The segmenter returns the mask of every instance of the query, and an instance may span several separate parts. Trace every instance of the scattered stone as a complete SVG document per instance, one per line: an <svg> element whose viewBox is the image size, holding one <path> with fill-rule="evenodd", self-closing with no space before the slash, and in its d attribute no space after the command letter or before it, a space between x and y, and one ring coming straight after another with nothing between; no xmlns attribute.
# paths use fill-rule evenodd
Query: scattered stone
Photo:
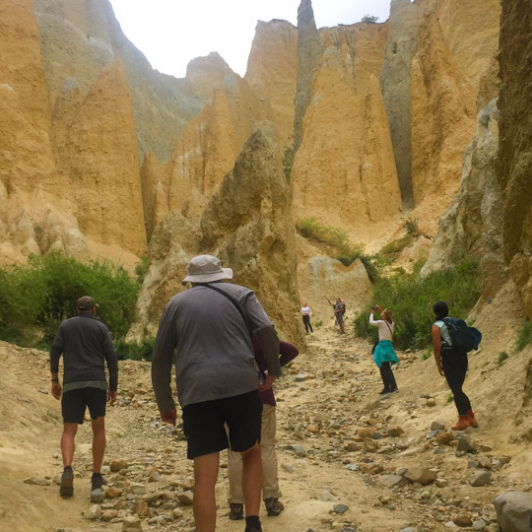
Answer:
<svg viewBox="0 0 532 532"><path fill-rule="evenodd" d="M344 504L337 504L334 508L334 512L339 515L340 515L346 512L349 508L350 507Z"/></svg>
<svg viewBox="0 0 532 532"><path fill-rule="evenodd" d="M361 428L357 430L357 435L361 437L362 438L373 438L375 433L376 433L376 428L374 427L364 427L366 428Z"/></svg>
<svg viewBox="0 0 532 532"><path fill-rule="evenodd" d="M460 527L468 527L472 526L472 521L470 517L466 515L462 515L457 517L453 519L454 524Z"/></svg>
<svg viewBox="0 0 532 532"><path fill-rule="evenodd" d="M418 528L408 527L406 528L402 529L398 532L418 532Z"/></svg>
<svg viewBox="0 0 532 532"><path fill-rule="evenodd" d="M399 484L403 481L403 477L402 477L398 475L381 475L377 477L376 481L386 487L391 488Z"/></svg>
<svg viewBox="0 0 532 532"><path fill-rule="evenodd" d="M146 492L146 487L144 484L140 483L131 483L129 487L129 490L133 495L138 496L143 496Z"/></svg>
<svg viewBox="0 0 532 532"><path fill-rule="evenodd" d="M100 506L97 504L93 504L86 510L85 511L83 515L85 519L90 520L94 520L99 519L102 514L102 510Z"/></svg>
<svg viewBox="0 0 532 532"><path fill-rule="evenodd" d="M432 407L436 406L436 402L434 398L428 398L426 403L428 407Z"/></svg>
<svg viewBox="0 0 532 532"><path fill-rule="evenodd" d="M515 491L513 492L506 492L498 495L493 502L497 515L497 522L501 530L505 531L520 532L530 532L532 529L532 493L520 492Z"/></svg>
<svg viewBox="0 0 532 532"><path fill-rule="evenodd" d="M110 521L118 516L118 510L108 509L103 511L101 516L101 520L105 522L109 522Z"/></svg>
<svg viewBox="0 0 532 532"><path fill-rule="evenodd" d="M135 530L141 530L142 532L142 523L139 517L137 516L127 516L123 518L122 527L122 531L125 532L129 532Z"/></svg>
<svg viewBox="0 0 532 532"><path fill-rule="evenodd" d="M282 464L281 467L286 471L289 473L294 473L294 469L290 466L286 464Z"/></svg>
<svg viewBox="0 0 532 532"><path fill-rule="evenodd" d="M134 501L132 509L134 513L141 517L146 517L150 515L150 512L148 503L144 500L140 498L138 498Z"/></svg>
<svg viewBox="0 0 532 532"><path fill-rule="evenodd" d="M52 482L48 479L37 479L34 477L29 477L22 481L26 484L40 486L50 486Z"/></svg>
<svg viewBox="0 0 532 532"><path fill-rule="evenodd" d="M473 522L473 529L476 531L481 531L485 529L489 524L490 523L481 518L479 518L474 521Z"/></svg>
<svg viewBox="0 0 532 532"><path fill-rule="evenodd" d="M417 467L409 468L406 472L405 477L413 483L418 483L422 485L428 484L432 482L436 479L436 473L428 469Z"/></svg>
<svg viewBox="0 0 532 532"><path fill-rule="evenodd" d="M110 470L113 472L117 472L123 469L127 469L128 465L127 461L125 460L119 459L117 460L113 460L110 464Z"/></svg>
<svg viewBox="0 0 532 532"><path fill-rule="evenodd" d="M482 470L475 473L471 479L470 479L469 483L474 487L484 486L490 484L491 480L491 475L489 472L485 471Z"/></svg>
<svg viewBox="0 0 532 532"><path fill-rule="evenodd" d="M191 506L193 503L193 492L189 490L188 490L178 494L177 497L180 503L187 506Z"/></svg>
<svg viewBox="0 0 532 532"><path fill-rule="evenodd" d="M113 499L117 498L121 496L123 492L123 490L117 487L110 487L106 490L105 494L107 498Z"/></svg>
<svg viewBox="0 0 532 532"><path fill-rule="evenodd" d="M102 490L100 489L96 489L92 491L91 492L91 497L90 495L91 502L95 503L100 504L104 502L104 494Z"/></svg>
<svg viewBox="0 0 532 532"><path fill-rule="evenodd" d="M344 468L352 471L356 471L360 469L358 465L353 463L349 463L345 465Z"/></svg>
<svg viewBox="0 0 532 532"><path fill-rule="evenodd" d="M393 428L388 431L389 436L394 437L398 437L404 434L404 430L400 427L398 426Z"/></svg>
<svg viewBox="0 0 532 532"><path fill-rule="evenodd" d="M365 410L368 411L372 411L378 409L380 406L380 400L376 400L370 402L365 405Z"/></svg>
<svg viewBox="0 0 532 532"><path fill-rule="evenodd" d="M457 451L464 452L469 452L474 450L474 446L471 441L468 435L464 433L462 433L458 435L457 439L458 443L456 449Z"/></svg>
<svg viewBox="0 0 532 532"><path fill-rule="evenodd" d="M443 422L434 420L431 425L431 430L434 431L444 431L445 429L445 425Z"/></svg>
<svg viewBox="0 0 532 532"><path fill-rule="evenodd" d="M347 452L355 452L360 450L361 448L360 444L356 442L348 442L345 448Z"/></svg>

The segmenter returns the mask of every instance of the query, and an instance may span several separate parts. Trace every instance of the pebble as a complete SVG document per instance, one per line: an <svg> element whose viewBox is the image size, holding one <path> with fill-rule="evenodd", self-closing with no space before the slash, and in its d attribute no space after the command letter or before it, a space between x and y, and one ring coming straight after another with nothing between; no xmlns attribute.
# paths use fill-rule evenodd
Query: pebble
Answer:
<svg viewBox="0 0 532 532"><path fill-rule="evenodd" d="M474 487L484 486L490 484L491 480L491 475L489 472L485 471L477 471L469 481L470 485Z"/></svg>
<svg viewBox="0 0 532 532"><path fill-rule="evenodd" d="M92 491L90 496L91 502L99 504L104 502L104 494L102 490L100 489L96 489Z"/></svg>
<svg viewBox="0 0 532 532"><path fill-rule="evenodd" d="M97 504L92 504L83 514L84 518L88 520L94 520L99 519L102 514L102 510L100 506Z"/></svg>
<svg viewBox="0 0 532 532"><path fill-rule="evenodd" d="M350 507L344 504L338 504L334 507L334 511L335 513L340 515L346 512L349 508Z"/></svg>
<svg viewBox="0 0 532 532"><path fill-rule="evenodd" d="M413 468L409 468L406 472L405 477L413 483L418 483L422 485L428 484L432 482L436 479L436 473L426 468L415 467Z"/></svg>

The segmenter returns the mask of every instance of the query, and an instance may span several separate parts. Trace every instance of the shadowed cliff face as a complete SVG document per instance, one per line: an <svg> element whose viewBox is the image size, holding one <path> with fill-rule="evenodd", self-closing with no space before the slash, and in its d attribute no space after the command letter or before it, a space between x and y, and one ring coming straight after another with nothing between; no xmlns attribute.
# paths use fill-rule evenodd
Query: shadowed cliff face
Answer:
<svg viewBox="0 0 532 532"><path fill-rule="evenodd" d="M498 159L498 178L503 192L504 204L503 226L505 259L510 266L512 277L518 288L520 296L528 316L532 316L532 259L531 255L532 239L532 189L531 185L532 153L530 146L532 135L532 117L530 113L530 96L532 92L532 42L530 35L532 16L529 3L524 0L518 0L514 2L503 2L503 8L499 56L502 85L499 102L501 115L499 152Z"/></svg>

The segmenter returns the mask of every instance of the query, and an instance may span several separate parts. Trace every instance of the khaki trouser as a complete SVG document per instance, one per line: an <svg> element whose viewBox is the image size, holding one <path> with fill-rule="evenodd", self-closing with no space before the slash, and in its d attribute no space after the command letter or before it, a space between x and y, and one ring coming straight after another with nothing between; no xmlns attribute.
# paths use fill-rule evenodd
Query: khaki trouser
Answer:
<svg viewBox="0 0 532 532"><path fill-rule="evenodd" d="M279 490L277 464L275 448L276 438L276 408L270 405L263 404L261 435L262 477L262 491L263 499L272 498L278 498L282 495ZM233 452L229 448L228 453L229 503L235 503L244 504L244 499L242 489L242 461L240 453Z"/></svg>

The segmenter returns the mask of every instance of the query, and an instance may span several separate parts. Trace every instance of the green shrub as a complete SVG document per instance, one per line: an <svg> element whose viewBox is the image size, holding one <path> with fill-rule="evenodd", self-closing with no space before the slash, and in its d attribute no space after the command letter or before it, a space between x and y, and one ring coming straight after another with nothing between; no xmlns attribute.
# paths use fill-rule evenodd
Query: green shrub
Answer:
<svg viewBox="0 0 532 532"><path fill-rule="evenodd" d="M324 225L312 216L312 218L299 220L296 224L296 229L299 234L305 238L319 244L325 249L328 254L341 262L346 266L350 265L359 258L364 265L370 279L374 282L378 277L377 263L373 258L363 253L363 246L351 244L348 233L341 229Z"/></svg>
<svg viewBox="0 0 532 532"><path fill-rule="evenodd" d="M292 147L288 146L284 149L282 163L285 176L288 182L290 180L294 159Z"/></svg>
<svg viewBox="0 0 532 532"><path fill-rule="evenodd" d="M498 362L497 362L499 366L502 366L504 363L509 357L508 353L503 351L504 352L499 353L498 360Z"/></svg>
<svg viewBox="0 0 532 532"><path fill-rule="evenodd" d="M106 263L93 262L88 264L80 263L60 253L53 253L46 256L30 256L26 267L11 266L0 268L0 331L2 338L25 345L38 345L43 348L48 348L54 338L60 323L65 319L76 314L76 303L80 296L89 295L95 298L98 304L97 314L108 326L113 339L121 338L127 333L134 316L136 301L140 286L130 278L126 270Z"/></svg>
<svg viewBox="0 0 532 532"><path fill-rule="evenodd" d="M151 361L152 359L153 351L155 340L152 336L148 338L144 339L139 343L135 342L126 342L124 338L122 338L114 342L115 351L119 360L124 360L128 359L133 360L142 360Z"/></svg>
<svg viewBox="0 0 532 532"><path fill-rule="evenodd" d="M377 22L379 18L379 17L366 14L368 15L363 16L361 20L361 22L363 22L373 24Z"/></svg>
<svg viewBox="0 0 532 532"><path fill-rule="evenodd" d="M430 358L432 358L431 357L433 353L431 348L427 348L423 353L422 358L424 361Z"/></svg>
<svg viewBox="0 0 532 532"><path fill-rule="evenodd" d="M323 324L324 323L320 320L319 320L315 322L313 326L316 328L318 328L322 326Z"/></svg>
<svg viewBox="0 0 532 532"><path fill-rule="evenodd" d="M524 349L528 345L532 344L532 322L526 320L523 324L519 332L515 347L516 351L520 351Z"/></svg>
<svg viewBox="0 0 532 532"><path fill-rule="evenodd" d="M373 302L392 309L395 324L394 345L399 349L415 348L423 349L432 345L431 329L434 317L432 309L434 302L441 300L446 301L454 317L465 318L476 302L480 294L479 268L475 261L464 259L448 269L433 272L422 279L417 268L410 274L400 271L389 278L381 279L375 284ZM370 338L375 335L376 328L370 326L368 320L371 303L355 320L355 331L358 337Z"/></svg>

